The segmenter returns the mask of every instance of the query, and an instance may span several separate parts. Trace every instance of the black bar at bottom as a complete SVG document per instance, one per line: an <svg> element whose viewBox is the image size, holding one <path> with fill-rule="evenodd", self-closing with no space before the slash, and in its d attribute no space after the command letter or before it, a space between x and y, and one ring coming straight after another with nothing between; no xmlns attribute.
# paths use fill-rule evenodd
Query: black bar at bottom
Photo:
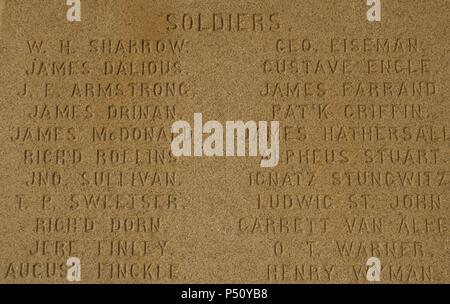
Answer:
<svg viewBox="0 0 450 304"><path fill-rule="evenodd" d="M439 296L440 291L444 299L448 297L448 285L385 285L381 284L343 285L334 284L328 285L270 285L262 284L258 285L236 284L185 284L151 285L94 285L74 284L72 285L0 285L0 291L4 297L7 293L11 293L13 298L17 299L23 296L33 295L32 298L44 300L59 299L60 301L65 298L81 304L86 304L87 294L91 300L91 295L95 294L101 303L106 303L110 300L117 302L132 303L131 300L136 299L136 303L253 303L257 304L274 303L311 303L324 298L330 299L334 302L338 299L353 302L363 303L376 301L380 303L392 302L397 297L403 303L409 300L416 302L423 296L431 304L431 297ZM385 296L387 291L390 296Z"/></svg>

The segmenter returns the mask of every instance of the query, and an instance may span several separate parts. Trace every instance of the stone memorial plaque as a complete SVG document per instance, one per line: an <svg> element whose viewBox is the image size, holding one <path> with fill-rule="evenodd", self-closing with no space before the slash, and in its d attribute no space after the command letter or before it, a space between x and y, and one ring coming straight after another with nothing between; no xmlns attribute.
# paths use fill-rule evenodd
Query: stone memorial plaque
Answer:
<svg viewBox="0 0 450 304"><path fill-rule="evenodd" d="M449 59L450 1L446 0L247 1L197 0L6 0L0 1L0 143L0 283L9 283L439 283L449 283L450 113Z"/></svg>

